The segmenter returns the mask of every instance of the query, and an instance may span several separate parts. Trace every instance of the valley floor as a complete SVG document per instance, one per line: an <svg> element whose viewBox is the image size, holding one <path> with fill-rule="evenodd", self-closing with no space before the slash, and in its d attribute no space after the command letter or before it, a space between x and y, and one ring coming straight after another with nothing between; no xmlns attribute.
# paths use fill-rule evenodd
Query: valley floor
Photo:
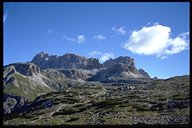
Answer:
<svg viewBox="0 0 192 128"><path fill-rule="evenodd" d="M185 78L173 79L175 78L167 80L155 80L148 83L131 85L133 84L125 84L121 86L113 84L100 84L92 86L86 84L82 86L76 87L71 87L67 88L62 91L58 92L54 92L48 93L38 97L34 101L29 103L19 110L8 115L4 115L4 125L97 125L95 124L104 125L122 125L145 124L151 125L156 124L161 124L165 125L170 124L190 124L190 110L189 87L189 80Z"/></svg>

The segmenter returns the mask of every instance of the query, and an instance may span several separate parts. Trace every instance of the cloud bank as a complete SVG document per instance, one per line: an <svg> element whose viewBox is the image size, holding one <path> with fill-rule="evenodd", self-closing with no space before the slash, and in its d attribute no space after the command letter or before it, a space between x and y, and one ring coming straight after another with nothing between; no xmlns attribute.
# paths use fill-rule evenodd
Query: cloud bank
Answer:
<svg viewBox="0 0 192 128"><path fill-rule="evenodd" d="M148 27L144 27L141 29L137 31L133 31L128 39L122 46L124 48L132 52L133 53L141 55L155 55L160 58L163 59L167 58L166 54L167 55L169 55L179 53L184 50L187 49L189 44L188 45L189 39L188 41L189 32L179 34L179 35L174 38L171 38L171 29L170 27L157 24L153 24L155 25Z"/></svg>

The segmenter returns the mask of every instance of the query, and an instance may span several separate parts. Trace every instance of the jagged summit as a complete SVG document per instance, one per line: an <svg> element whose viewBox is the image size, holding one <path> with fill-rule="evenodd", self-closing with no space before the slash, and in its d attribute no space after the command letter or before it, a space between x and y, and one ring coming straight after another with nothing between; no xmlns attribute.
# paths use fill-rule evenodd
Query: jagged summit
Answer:
<svg viewBox="0 0 192 128"><path fill-rule="evenodd" d="M128 66L134 66L135 64L135 60L133 58L126 56L122 57L124 56L120 56L120 57L114 59L106 60L108 61L104 62L104 66L109 67L111 67L117 64L122 63Z"/></svg>
<svg viewBox="0 0 192 128"><path fill-rule="evenodd" d="M36 57L42 58L50 56L49 55L49 54L42 51L43 52L41 52L35 55L38 56Z"/></svg>
<svg viewBox="0 0 192 128"><path fill-rule="evenodd" d="M34 57L31 62L36 64L37 65L42 69L55 68L60 68L69 69L73 68L82 69L88 69L99 68L103 65L100 64L98 59L92 58L87 58L83 56L78 55L70 53L67 53L62 56L50 55L46 54L48 53L41 52Z"/></svg>

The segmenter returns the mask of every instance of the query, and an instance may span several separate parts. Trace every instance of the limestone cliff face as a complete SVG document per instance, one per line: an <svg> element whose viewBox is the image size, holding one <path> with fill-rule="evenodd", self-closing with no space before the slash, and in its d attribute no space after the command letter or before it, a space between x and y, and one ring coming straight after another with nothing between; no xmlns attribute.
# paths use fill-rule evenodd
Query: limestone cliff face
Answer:
<svg viewBox="0 0 192 128"><path fill-rule="evenodd" d="M31 62L37 65L42 69L55 68L60 68L69 69L73 68L80 69L91 69L103 67L101 66L103 65L99 63L98 59L92 58L86 58L86 57L73 54L71 54L69 53L62 56L58 56L50 55L50 57L47 53L41 52L34 57Z"/></svg>
<svg viewBox="0 0 192 128"><path fill-rule="evenodd" d="M139 69L139 70L135 67L135 63L133 58L127 57L123 57L121 56L115 59L111 59L107 61L103 64L105 68L106 69L102 70L90 78L89 80L103 81L111 79L121 79L138 78L150 78L150 77L147 72L146 73L143 69Z"/></svg>
<svg viewBox="0 0 192 128"><path fill-rule="evenodd" d="M42 69L51 69L49 68L56 69L64 69L64 75L69 78L76 79L80 78L81 79L85 80L87 78L93 80L100 81L106 79L111 79L111 78L115 79L124 78L122 79L133 78L150 78L150 77L147 72L146 72L142 69L137 69L135 65L135 61L133 58L126 56L121 56L117 58L108 60L102 64L100 64L98 59L92 58L87 58L83 56L72 54L69 53L62 56L58 56L48 55L47 53L41 52L35 56L31 62L35 63L37 65ZM96 73L98 74L92 74L92 76L86 74L82 72L77 71L77 69L89 70L98 69L100 69Z"/></svg>
<svg viewBox="0 0 192 128"><path fill-rule="evenodd" d="M125 57L121 56L120 57L113 59L107 60L106 63L105 61L103 65L106 67L110 68L111 67L117 64L122 63L128 66L135 66L135 60L133 58L126 56Z"/></svg>

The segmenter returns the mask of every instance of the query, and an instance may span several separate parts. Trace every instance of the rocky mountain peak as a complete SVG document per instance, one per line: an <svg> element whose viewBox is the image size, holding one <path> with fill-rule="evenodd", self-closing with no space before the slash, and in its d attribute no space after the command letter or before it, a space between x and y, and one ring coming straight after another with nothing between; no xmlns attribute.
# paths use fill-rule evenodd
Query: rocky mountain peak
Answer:
<svg viewBox="0 0 192 128"><path fill-rule="evenodd" d="M76 68L76 64L82 64L88 61L88 59L86 57L74 54L68 53L64 55L59 58L64 61L69 63L73 63L75 66Z"/></svg>
<svg viewBox="0 0 192 128"><path fill-rule="evenodd" d="M83 56L78 55L70 53L67 53L62 56L47 55L49 54L42 52L41 52L34 57L31 62L36 64L37 65L42 69L54 68L58 68L69 69L73 68L82 69L89 69L100 68L101 66L101 65L98 60L99 59L87 58Z"/></svg>
<svg viewBox="0 0 192 128"><path fill-rule="evenodd" d="M126 56L125 57L121 56L119 57L114 59L110 59L105 62L104 61L104 66L107 67L111 67L119 63L122 63L128 66L135 66L135 63L133 58Z"/></svg>
<svg viewBox="0 0 192 128"><path fill-rule="evenodd" d="M42 58L50 56L46 53L42 51L42 52L39 53L35 56L41 58Z"/></svg>
<svg viewBox="0 0 192 128"><path fill-rule="evenodd" d="M138 70L140 74L144 76L146 78L150 78L149 74L147 72L146 73L144 69L141 68Z"/></svg>
<svg viewBox="0 0 192 128"><path fill-rule="evenodd" d="M107 81L113 79L113 80L133 78L150 78L150 77L147 72L146 72L142 69L138 70L135 66L135 63L133 58L126 56L125 57L121 56L115 59L110 59L103 64L105 68L105 69L100 71L90 78L89 80L98 81L96 80Z"/></svg>
<svg viewBox="0 0 192 128"><path fill-rule="evenodd" d="M126 76L125 78L129 77L130 76L129 74L131 73L131 76L140 78L141 77L149 78L149 76L147 72L146 72L142 69L138 70L135 66L135 62L134 59L128 56L121 56L117 58L108 60L102 64L100 64L98 59L94 58L89 58L82 56L70 53L67 53L61 56L48 55L47 53L43 52L41 52L35 56L31 62L36 64L37 65L42 69L51 69L49 68L56 69L60 68L63 69L84 69L89 70L96 69L107 68L109 72L110 73L106 76L117 76L121 74L125 74L122 76Z"/></svg>
<svg viewBox="0 0 192 128"><path fill-rule="evenodd" d="M84 60L88 60L87 59L86 57L75 54L69 53L67 53L63 55L64 57L69 58L76 58Z"/></svg>

